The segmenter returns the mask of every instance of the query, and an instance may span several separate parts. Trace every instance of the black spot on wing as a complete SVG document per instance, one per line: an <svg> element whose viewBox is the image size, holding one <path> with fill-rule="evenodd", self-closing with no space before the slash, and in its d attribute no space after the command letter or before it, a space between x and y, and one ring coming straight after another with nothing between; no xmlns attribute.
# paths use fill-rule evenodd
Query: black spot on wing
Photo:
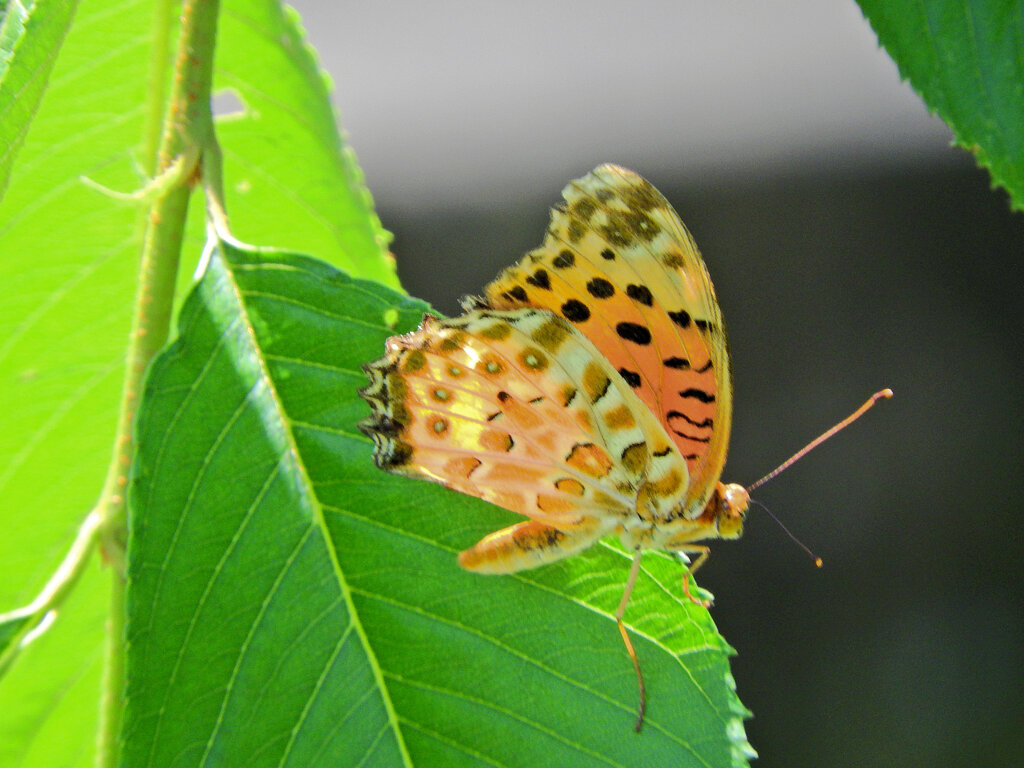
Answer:
<svg viewBox="0 0 1024 768"><path fill-rule="evenodd" d="M668 314L671 320L678 326L685 329L691 324L691 318L688 312L684 310L680 310L678 311L669 311Z"/></svg>
<svg viewBox="0 0 1024 768"><path fill-rule="evenodd" d="M581 302L575 299L570 299L562 305L561 310L564 317L569 320L576 323L584 322L590 318L591 313L588 307Z"/></svg>
<svg viewBox="0 0 1024 768"><path fill-rule="evenodd" d="M574 254L567 249L563 249L552 261L552 266L553 266L559 269L564 269L573 266L575 261Z"/></svg>
<svg viewBox="0 0 1024 768"><path fill-rule="evenodd" d="M615 292L614 286L607 279L597 277L590 280L586 286L589 293L596 298L604 299L612 297Z"/></svg>
<svg viewBox="0 0 1024 768"><path fill-rule="evenodd" d="M628 284L626 290L627 295L635 301L649 307L653 305L653 297L651 292L646 286L634 284Z"/></svg>
<svg viewBox="0 0 1024 768"><path fill-rule="evenodd" d="M637 372L624 368L620 368L618 372L630 387L637 388L641 386L642 382L642 378Z"/></svg>
<svg viewBox="0 0 1024 768"><path fill-rule="evenodd" d="M549 273L543 269L538 269L533 274L526 278L526 282L539 288L547 290L551 289Z"/></svg>
<svg viewBox="0 0 1024 768"><path fill-rule="evenodd" d="M635 323L623 321L616 324L616 333L622 338L633 343L640 345L649 345L652 339L649 329L644 326Z"/></svg>

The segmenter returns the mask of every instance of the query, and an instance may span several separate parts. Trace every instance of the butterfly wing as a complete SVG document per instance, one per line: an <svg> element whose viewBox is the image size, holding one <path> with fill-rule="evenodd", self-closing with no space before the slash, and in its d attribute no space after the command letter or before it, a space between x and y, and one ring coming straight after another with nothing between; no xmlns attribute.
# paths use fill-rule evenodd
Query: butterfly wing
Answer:
<svg viewBox="0 0 1024 768"><path fill-rule="evenodd" d="M605 165L567 186L563 193L565 203L554 209L543 246L531 252L486 287L482 303L493 308L540 307L564 318L585 335L658 418L686 461L690 473L684 511L688 518L700 515L719 480L725 460L731 424L732 382L725 330L712 283L692 237L666 199L648 181L618 166Z"/></svg>
<svg viewBox="0 0 1024 768"><path fill-rule="evenodd" d="M472 311L457 318L444 320L427 316L416 332L389 340L385 357L364 367L371 381L361 392L373 412L359 427L375 441L375 463L390 471L431 480L526 516L552 530L585 534L588 543L617 529L624 519L636 517L638 491L644 486L659 489L643 512L650 515L666 514L657 505L688 487L687 468L661 424L588 339L562 317L535 308L506 311Z"/></svg>

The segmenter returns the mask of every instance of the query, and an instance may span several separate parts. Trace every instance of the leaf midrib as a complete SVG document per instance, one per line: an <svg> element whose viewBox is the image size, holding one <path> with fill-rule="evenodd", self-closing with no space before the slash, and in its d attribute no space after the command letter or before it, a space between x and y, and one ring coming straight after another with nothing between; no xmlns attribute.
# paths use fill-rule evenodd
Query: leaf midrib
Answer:
<svg viewBox="0 0 1024 768"><path fill-rule="evenodd" d="M386 686L383 673L355 606L351 592L327 528L322 506L294 436L292 421L282 407L282 402L270 373L263 351L255 342L257 330L249 320L244 299L245 295L234 278L234 266L224 255L224 249L231 246L221 242L216 253L224 262L239 315L247 330L246 338L252 340L252 353L275 407L274 415L282 426L281 432L294 460L294 466L299 476L297 486L302 487L309 500L314 523L321 535L340 589L347 608L350 621L363 649L375 680L404 765L408 768L414 768L402 734L400 721Z"/></svg>

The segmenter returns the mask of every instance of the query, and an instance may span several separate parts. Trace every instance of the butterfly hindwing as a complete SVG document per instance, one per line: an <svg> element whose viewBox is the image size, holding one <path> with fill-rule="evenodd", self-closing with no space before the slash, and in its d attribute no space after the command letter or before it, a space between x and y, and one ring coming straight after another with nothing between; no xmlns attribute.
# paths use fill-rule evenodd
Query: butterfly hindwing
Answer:
<svg viewBox="0 0 1024 768"><path fill-rule="evenodd" d="M372 415L359 426L374 439L377 465L395 472L429 479L527 516L539 525L593 539L614 531L622 519L635 515L638 492L645 485L678 492L687 487L686 465L658 420L585 336L564 319L546 311L526 308L506 311L478 310L448 321L428 316L416 332L389 340L385 357L365 367L371 382L361 393L371 405Z"/></svg>

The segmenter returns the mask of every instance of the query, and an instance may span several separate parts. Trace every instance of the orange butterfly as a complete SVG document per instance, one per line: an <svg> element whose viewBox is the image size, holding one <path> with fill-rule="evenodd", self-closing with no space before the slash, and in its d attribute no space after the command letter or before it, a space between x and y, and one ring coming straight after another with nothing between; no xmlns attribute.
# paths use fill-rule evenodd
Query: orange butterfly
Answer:
<svg viewBox="0 0 1024 768"><path fill-rule="evenodd" d="M603 537L615 533L635 556L616 618L640 686L639 731L646 701L638 660L622 621L645 548L698 555L686 572L693 573L709 556L702 539L740 537L750 498L746 487L719 482L727 452L732 413L732 380L726 335L712 284L694 241L668 202L649 182L623 168L605 164L563 190L565 203L553 210L544 245L504 272L457 319L425 318L416 332L387 340L385 357L363 367L372 382L360 392L373 412L359 427L375 441L375 464L394 473L432 480L531 518L488 536L458 556L461 567L483 573L509 573L559 560L588 548Z"/></svg>

